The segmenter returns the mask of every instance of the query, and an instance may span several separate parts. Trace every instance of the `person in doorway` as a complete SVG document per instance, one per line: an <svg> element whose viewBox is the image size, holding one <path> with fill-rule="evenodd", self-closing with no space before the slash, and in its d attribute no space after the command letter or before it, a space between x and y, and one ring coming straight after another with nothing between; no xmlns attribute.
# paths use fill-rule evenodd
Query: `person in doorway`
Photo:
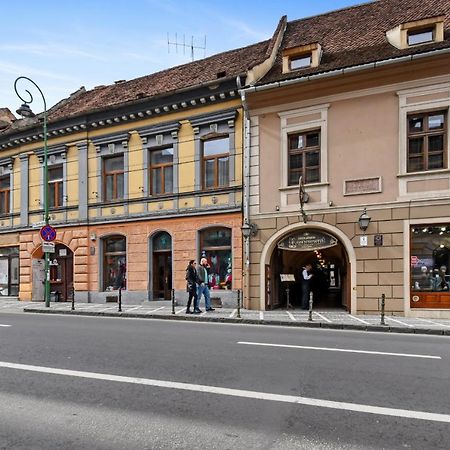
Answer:
<svg viewBox="0 0 450 450"><path fill-rule="evenodd" d="M196 269L196 264L194 260L190 260L188 265L186 269L186 280L187 284L188 300L187 305L186 314L199 313L201 312L198 304L197 287L199 283L198 277ZM191 311L191 305L193 299L193 311Z"/></svg>
<svg viewBox="0 0 450 450"><path fill-rule="evenodd" d="M211 307L210 299L209 282L209 269L210 267L208 263L206 258L201 258L200 264L198 268L197 267L197 272L199 283L197 294L198 296L198 303L200 303L202 293L205 299L205 310L209 312L216 310Z"/></svg>
<svg viewBox="0 0 450 450"><path fill-rule="evenodd" d="M309 309L309 303L311 288L311 280L313 276L312 271L312 265L308 263L303 269L302 274L302 309L305 310Z"/></svg>

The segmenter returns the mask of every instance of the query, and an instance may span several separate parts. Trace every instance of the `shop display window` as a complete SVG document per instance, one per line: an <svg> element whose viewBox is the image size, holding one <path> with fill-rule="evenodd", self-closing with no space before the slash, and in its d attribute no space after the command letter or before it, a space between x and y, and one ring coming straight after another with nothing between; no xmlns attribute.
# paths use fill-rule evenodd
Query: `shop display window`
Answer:
<svg viewBox="0 0 450 450"><path fill-rule="evenodd" d="M209 272L209 284L211 289L232 289L232 258L231 235L231 229L222 228L212 228L204 230L200 233L200 239L202 252L200 256L206 258L210 267Z"/></svg>
<svg viewBox="0 0 450 450"><path fill-rule="evenodd" d="M421 291L448 293L450 292L450 224L443 224L441 225L416 225L411 228L411 290L417 292Z"/></svg>
<svg viewBox="0 0 450 450"><path fill-rule="evenodd" d="M117 290L121 287L126 290L126 238L122 236L113 236L105 239L103 243L103 272L104 276L103 283L103 291L109 291Z"/></svg>

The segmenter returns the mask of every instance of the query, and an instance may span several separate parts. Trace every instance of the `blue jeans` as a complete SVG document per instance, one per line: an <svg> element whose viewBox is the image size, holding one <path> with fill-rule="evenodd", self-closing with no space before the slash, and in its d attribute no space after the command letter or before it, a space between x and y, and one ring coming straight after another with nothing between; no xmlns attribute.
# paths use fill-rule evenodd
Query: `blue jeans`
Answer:
<svg viewBox="0 0 450 450"><path fill-rule="evenodd" d="M206 310L210 308L211 307L210 300L210 294L208 285L204 284L198 286L197 294L198 300L198 306L200 303L202 293L203 294L205 299L205 308Z"/></svg>

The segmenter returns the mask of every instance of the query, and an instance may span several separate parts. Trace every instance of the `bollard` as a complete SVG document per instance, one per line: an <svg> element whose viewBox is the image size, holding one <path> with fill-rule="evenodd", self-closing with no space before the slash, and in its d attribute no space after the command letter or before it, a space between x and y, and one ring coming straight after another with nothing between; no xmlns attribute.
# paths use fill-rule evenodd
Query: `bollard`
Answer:
<svg viewBox="0 0 450 450"><path fill-rule="evenodd" d="M172 314L175 314L175 289L172 289L172 294L171 298L172 306Z"/></svg>
<svg viewBox="0 0 450 450"><path fill-rule="evenodd" d="M313 302L313 292L310 292L309 307L309 314L308 321L312 321L313 320L312 318Z"/></svg>
<svg viewBox="0 0 450 450"><path fill-rule="evenodd" d="M72 287L72 295L71 310L74 311L75 309L75 301L74 294L74 290Z"/></svg>
<svg viewBox="0 0 450 450"><path fill-rule="evenodd" d="M286 307L287 311L290 307L290 290L289 285L287 285L286 292L286 296L287 300Z"/></svg>
<svg viewBox="0 0 450 450"><path fill-rule="evenodd" d="M237 318L241 318L240 310L241 306L240 307L241 301L241 291L239 288L237 291Z"/></svg>
<svg viewBox="0 0 450 450"><path fill-rule="evenodd" d="M121 312L122 312L122 304L121 299L122 301L122 287L119 287L118 300L118 311Z"/></svg>
<svg viewBox="0 0 450 450"><path fill-rule="evenodd" d="M385 294L383 293L381 297L381 325L385 325Z"/></svg>

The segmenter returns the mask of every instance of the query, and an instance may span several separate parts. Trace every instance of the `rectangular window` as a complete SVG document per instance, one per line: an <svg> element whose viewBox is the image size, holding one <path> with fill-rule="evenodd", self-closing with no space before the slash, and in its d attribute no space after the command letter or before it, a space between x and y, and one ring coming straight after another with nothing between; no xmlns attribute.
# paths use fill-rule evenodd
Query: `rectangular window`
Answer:
<svg viewBox="0 0 450 450"><path fill-rule="evenodd" d="M202 176L204 189L208 189L229 186L229 136L212 139L203 141L203 172Z"/></svg>
<svg viewBox="0 0 450 450"><path fill-rule="evenodd" d="M288 185L292 186L298 184L300 175L302 176L305 184L310 183L320 182L320 130L314 130L301 133L292 134L288 135Z"/></svg>
<svg viewBox="0 0 450 450"><path fill-rule="evenodd" d="M410 30L407 34L408 44L409 46L432 42L434 41L434 27L430 27L430 28Z"/></svg>
<svg viewBox="0 0 450 450"><path fill-rule="evenodd" d="M446 154L447 143L446 128L446 111L434 112L416 114L412 114L408 116L408 172L413 172L442 169L447 167Z"/></svg>
<svg viewBox="0 0 450 450"><path fill-rule="evenodd" d="M450 308L450 224L444 222L443 224L423 225L414 225L411 229L411 254L410 258L411 288L411 307L416 308Z"/></svg>
<svg viewBox="0 0 450 450"><path fill-rule="evenodd" d="M0 180L0 214L6 214L10 212L10 177L8 174L7 176L1 177Z"/></svg>
<svg viewBox="0 0 450 450"><path fill-rule="evenodd" d="M172 193L173 191L173 148L165 148L167 149L153 150L150 153L150 177L151 195L158 195Z"/></svg>
<svg viewBox="0 0 450 450"><path fill-rule="evenodd" d="M291 57L289 61L290 65L290 70L294 70L303 68L310 67L312 63L312 55L310 52L309 54L305 54L298 56Z"/></svg>
<svg viewBox="0 0 450 450"><path fill-rule="evenodd" d="M53 166L48 169L48 204L50 208L54 208L63 206L63 168L62 164L57 166Z"/></svg>
<svg viewBox="0 0 450 450"><path fill-rule="evenodd" d="M126 238L121 236L113 236L106 238L103 242L103 291L109 291L116 290L120 288L126 289Z"/></svg>
<svg viewBox="0 0 450 450"><path fill-rule="evenodd" d="M122 155L109 158L105 158L103 161L103 182L104 200L107 201L123 199L124 197L124 157Z"/></svg>

